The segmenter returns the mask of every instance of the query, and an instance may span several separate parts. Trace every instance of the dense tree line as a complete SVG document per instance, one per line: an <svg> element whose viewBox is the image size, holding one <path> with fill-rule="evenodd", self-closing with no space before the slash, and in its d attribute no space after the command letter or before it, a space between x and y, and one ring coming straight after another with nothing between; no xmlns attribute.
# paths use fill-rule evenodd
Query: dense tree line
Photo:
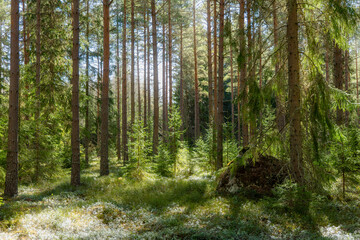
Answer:
<svg viewBox="0 0 360 240"><path fill-rule="evenodd" d="M247 157L269 154L285 160L289 163L293 180L300 185L316 186L328 181L329 175L341 177L345 194L346 176L356 173L359 159L359 138L358 37L359 5L353 0L308 0L301 3L297 0L225 1L156 0L144 1L109 0L99 1L79 0L56 2L48 0L10 0L2 0L0 4L0 118L1 174L5 176L5 195L11 197L17 194L18 182L31 182L50 178L58 169L71 168L71 185L81 185L80 169L89 166L90 160L99 157L101 176L109 174L112 162L121 163L125 166L141 165L141 159L157 159L156 164L163 166L167 159L172 159L171 164L176 166L176 157L181 141L190 148L198 146L200 141L207 139L208 151L208 164L214 170L221 170L229 162L224 160L224 148L233 143L236 153L248 148ZM165 149L170 154L163 158Z"/></svg>

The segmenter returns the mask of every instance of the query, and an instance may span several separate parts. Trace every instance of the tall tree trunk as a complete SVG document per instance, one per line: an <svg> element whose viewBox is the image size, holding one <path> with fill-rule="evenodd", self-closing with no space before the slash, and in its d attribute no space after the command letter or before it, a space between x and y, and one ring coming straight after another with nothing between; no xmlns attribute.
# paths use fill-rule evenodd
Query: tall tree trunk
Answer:
<svg viewBox="0 0 360 240"><path fill-rule="evenodd" d="M288 54L288 69L289 105L288 109L290 122L290 159L295 181L301 184L303 183L303 175L302 142L301 119L301 99L300 88L301 86L299 74L300 72L300 67L298 35L298 31L297 0L287 0L288 14L287 34Z"/></svg>
<svg viewBox="0 0 360 240"><path fill-rule="evenodd" d="M184 95L183 70L183 24L181 21L180 26L180 111L182 123L181 125L181 129L183 132L184 128L185 117L184 100ZM182 133L181 138L181 140L184 140L184 136Z"/></svg>
<svg viewBox="0 0 360 240"><path fill-rule="evenodd" d="M171 10L171 0L168 0L168 13L169 35L168 39L169 45L168 44L169 64L169 103L170 111L172 108L172 29ZM167 116L167 113L166 114Z"/></svg>
<svg viewBox="0 0 360 240"><path fill-rule="evenodd" d="M193 29L194 49L194 70L195 90L195 101L194 108L195 116L195 139L198 139L200 136L200 117L199 98L199 91L198 72L197 53L197 47L196 28L196 4L195 6L196 1L194 0L193 1Z"/></svg>
<svg viewBox="0 0 360 240"><path fill-rule="evenodd" d="M155 0L151 0L152 20L152 27L153 49L153 62L154 84L154 115L153 146L153 153L156 155L158 151L158 144L159 122L159 105L158 74L158 66L157 45L157 26L156 13L156 9Z"/></svg>
<svg viewBox="0 0 360 240"><path fill-rule="evenodd" d="M142 107L141 98L141 94L140 77L140 66L139 49L139 41L137 41L137 74L138 90L138 118L139 122L141 119L142 113L141 115ZM137 31L138 35L140 34Z"/></svg>
<svg viewBox="0 0 360 240"><path fill-rule="evenodd" d="M72 155L71 182L71 185L76 186L80 186L80 155L79 122L79 30L79 0L73 0L72 8L73 22L73 40L72 59L73 63L72 78L72 133L71 137Z"/></svg>
<svg viewBox="0 0 360 240"><path fill-rule="evenodd" d="M116 143L117 155L117 159L120 163L121 157L121 108L120 101L121 103L120 88L121 83L120 76L120 36L119 31L120 33L119 24L119 20L117 20L117 24L116 29L117 29L116 40L116 53L117 59L116 57L117 70L116 74L117 82L116 81L117 87L117 138ZM119 13L120 11L119 6L116 7L119 9Z"/></svg>
<svg viewBox="0 0 360 240"><path fill-rule="evenodd" d="M97 146L101 145L100 144L100 89L102 76L100 71L101 67L100 60L100 56L98 56L97 61L98 59L97 80L97 96L96 100L97 110L97 116L96 120L97 126Z"/></svg>
<svg viewBox="0 0 360 240"><path fill-rule="evenodd" d="M339 90L343 90L344 77L343 72L343 62L342 51L338 45L338 44L335 43L334 50L334 83L335 87L339 89ZM343 123L343 113L342 109L338 108L337 107L336 114L336 122L339 126L340 125Z"/></svg>
<svg viewBox="0 0 360 240"><path fill-rule="evenodd" d="M240 90L242 94L242 100L241 98L242 106L242 114L241 112L242 120L242 129L243 147L247 147L249 142L247 118L247 106L246 108L247 103L246 78L247 73L246 72L246 52L245 31L244 21L245 17L245 2L244 0L240 0L240 14L239 18L240 34Z"/></svg>
<svg viewBox="0 0 360 240"><path fill-rule="evenodd" d="M209 126L213 125L212 124L213 118L213 76L212 69L213 71L212 60L212 46L211 23L211 0L207 0L207 46L208 54L207 58L208 62L208 81L209 87L208 91L209 95Z"/></svg>
<svg viewBox="0 0 360 240"><path fill-rule="evenodd" d="M135 7L134 0L131 0L131 126L133 125L135 118L135 34L134 29L135 31L134 9Z"/></svg>
<svg viewBox="0 0 360 240"><path fill-rule="evenodd" d="M230 137L234 138L235 136L235 116L234 110L235 112L234 99L234 89L233 69L233 55L232 46L230 42L230 66L231 84L231 109L232 131L232 136Z"/></svg>
<svg viewBox="0 0 360 240"><path fill-rule="evenodd" d="M276 81L278 85L280 88L284 87L283 84L283 79L281 78L282 74L280 74L280 60L281 58L279 52L278 54L279 49L278 38L278 28L277 7L277 2L278 1L274 0L273 5L273 17L274 39L274 49L276 52L274 58L275 56L275 71ZM284 103L284 99L282 94L279 90L276 96L276 125L279 132L282 133L281 136L285 136L283 130L285 126L286 122L285 115Z"/></svg>
<svg viewBox="0 0 360 240"><path fill-rule="evenodd" d="M124 0L123 21L123 29L122 50L122 144L123 158L123 162L124 166L126 164L128 160L127 131L127 78L127 69L126 50L127 52L126 45L127 38L126 27L127 20L126 11L126 0Z"/></svg>
<svg viewBox="0 0 360 240"><path fill-rule="evenodd" d="M19 120L18 116L19 102L19 79L20 75L19 68L19 0L11 0L11 28L10 59L10 78L9 101L9 111L8 134L8 147L6 163L6 171L5 186L4 195L8 197L14 197L18 192L18 142Z"/></svg>
<svg viewBox="0 0 360 240"><path fill-rule="evenodd" d="M86 3L86 14L87 18L86 23L86 39L87 43L86 48L86 95L86 100L85 121L85 141L84 145L85 155L85 162L88 167L89 165L89 146L90 138L89 140L90 135L89 108L89 85L90 81L89 70L89 0L87 0Z"/></svg>
<svg viewBox="0 0 360 240"><path fill-rule="evenodd" d="M224 78L224 18L225 0L220 0L220 10L219 43L219 67L218 90L218 103L217 116L218 114L216 126L217 124L217 153L216 166L216 170L221 169L223 166L223 125L222 127L223 119L223 108L224 86L223 82Z"/></svg>
<svg viewBox="0 0 360 240"><path fill-rule="evenodd" d="M147 12L147 0L145 0L144 3L143 21L144 21L144 61L144 126L147 126L147 18L146 20Z"/></svg>
<svg viewBox="0 0 360 240"><path fill-rule="evenodd" d="M100 173L101 176L108 175L109 173L108 145L108 132L109 110L109 76L110 44L110 4L111 4L110 0L103 0L104 36L104 56L103 73L102 96L101 94L102 99L101 114L101 150Z"/></svg>
<svg viewBox="0 0 360 240"><path fill-rule="evenodd" d="M35 172L34 176L36 182L38 179L38 177L40 173L40 146L39 131L39 127L40 123L39 122L41 103L40 97L41 65L41 11L41 0L37 0L36 5L36 100L36 105L35 120L36 124L35 131L35 149L36 153L35 168Z"/></svg>
<svg viewBox="0 0 360 240"><path fill-rule="evenodd" d="M253 42L252 29L252 22L251 20L252 16L252 12L251 7L252 9L251 1L247 1L247 34L248 46L247 50L248 56L248 82L251 81L251 82L255 81L254 77L255 73L254 70L255 65L252 61L253 47L252 40ZM254 138L256 134L256 116L250 111L249 110L250 120L250 141L254 142Z"/></svg>
<svg viewBox="0 0 360 240"><path fill-rule="evenodd" d="M165 137L166 131L166 126L167 122L166 117L167 106L166 91L166 75L165 71L167 70L166 61L166 42L165 44L166 38L165 24L163 21L162 26L162 33L163 37L162 46L162 66L163 70L162 77L162 87L163 107L162 111L163 125L163 137Z"/></svg>
<svg viewBox="0 0 360 240"><path fill-rule="evenodd" d="M151 43L150 40L150 28L148 23L147 25L147 50L148 48L147 55L148 62L147 69L147 81L148 89L147 93L148 101L148 119L150 122L151 114L151 92L150 75L150 61L151 63L150 54ZM149 24L150 19L149 15L151 14L148 14L147 17L147 21ZM151 127L150 125L149 128Z"/></svg>

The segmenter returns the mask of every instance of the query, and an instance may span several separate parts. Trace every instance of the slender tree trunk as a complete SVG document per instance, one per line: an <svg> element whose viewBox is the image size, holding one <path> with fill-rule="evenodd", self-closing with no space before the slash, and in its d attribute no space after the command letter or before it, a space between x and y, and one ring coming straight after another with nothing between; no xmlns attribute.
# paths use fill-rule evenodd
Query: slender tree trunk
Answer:
<svg viewBox="0 0 360 240"><path fill-rule="evenodd" d="M273 5L273 16L274 38L274 48L276 52L275 55L275 71L276 79L277 83L280 88L283 88L283 79L281 78L282 74L280 74L280 54L278 53L279 49L278 38L278 29L277 8L277 2L278 1L274 0ZM282 133L281 136L285 136L283 130L286 124L285 115L284 103L282 94L279 90L276 97L276 124L278 131Z"/></svg>
<svg viewBox="0 0 360 240"><path fill-rule="evenodd" d="M80 186L80 154L79 121L79 30L79 0L73 0L72 10L73 18L73 40L72 59L73 63L72 80L72 133L71 137L72 155L71 182L71 185L76 186Z"/></svg>
<svg viewBox="0 0 360 240"><path fill-rule="evenodd" d="M147 22L146 18L147 14L146 15L147 9L147 0L145 0L144 3L143 21L144 21L144 61L144 126L147 126L147 76L147 36Z"/></svg>
<svg viewBox="0 0 360 240"><path fill-rule="evenodd" d="M339 90L343 90L344 77L343 72L343 62L342 51L339 46L335 43L334 50L334 83L335 87L339 89ZM343 111L339 108L337 108L336 113L336 122L339 126L340 125L343 123Z"/></svg>
<svg viewBox="0 0 360 240"><path fill-rule="evenodd" d="M162 83L163 107L162 111L163 123L163 137L165 137L166 131L166 123L167 125L166 114L167 101L166 96L166 74L165 72L167 67L166 66L166 42L165 44L166 38L165 24L163 21L162 26L162 33L163 37L162 46L162 66L163 70Z"/></svg>
<svg viewBox="0 0 360 240"><path fill-rule="evenodd" d="M20 76L19 67L19 0L11 0L11 28L10 59L10 78L9 101L9 111L8 134L8 147L6 163L6 171L5 186L4 195L7 197L14 197L18 192L18 142L19 120L18 116L19 102L19 80Z"/></svg>
<svg viewBox="0 0 360 240"><path fill-rule="evenodd" d="M35 167L35 171L34 178L36 182L40 173L40 148L39 129L39 125L40 125L39 121L41 104L40 95L41 72L41 0L37 0L36 5L36 105L35 120L36 124L35 131L35 148L36 154Z"/></svg>
<svg viewBox="0 0 360 240"><path fill-rule="evenodd" d="M139 48L139 41L137 41L137 74L138 90L138 120L140 121L142 116L141 111L142 111L141 94L140 77L140 65Z"/></svg>
<svg viewBox="0 0 360 240"><path fill-rule="evenodd" d="M156 13L156 9L155 0L151 0L152 20L152 26L153 48L153 58L154 86L154 115L153 146L153 153L156 155L158 151L158 144L159 122L159 105L158 74L158 66L157 45L157 26Z"/></svg>
<svg viewBox="0 0 360 240"><path fill-rule="evenodd" d="M117 22L116 30L117 28L116 41L116 53L117 59L116 57L117 70L116 74L117 82L117 142L116 140L117 158L120 163L121 157L121 108L120 101L121 103L120 88L121 83L120 74L120 36L119 31L120 33L119 24L119 19ZM119 9L119 5L117 8Z"/></svg>
<svg viewBox="0 0 360 240"><path fill-rule="evenodd" d="M212 69L213 71L212 60L212 46L211 23L211 0L207 0L207 38L208 62L208 81L209 87L208 91L209 95L209 126L213 125L212 124L214 111L213 110L214 105L213 94L213 74Z"/></svg>
<svg viewBox="0 0 360 240"><path fill-rule="evenodd" d="M134 0L131 0L131 126L133 125L135 117L135 34L134 29L135 31L134 9L135 7Z"/></svg>
<svg viewBox="0 0 360 240"><path fill-rule="evenodd" d="M259 50L260 54L259 59L259 88L261 92L262 90L262 58L262 30L260 25L259 30ZM263 112L261 109L260 114L260 125L259 127L261 133L262 131L262 116ZM261 134L260 135L261 137Z"/></svg>
<svg viewBox="0 0 360 240"><path fill-rule="evenodd" d="M108 132L109 110L109 76L110 68L109 70L110 50L110 8L110 4L111 4L110 0L103 0L104 27L104 53L103 76L102 94L101 119L101 150L100 173L101 176L108 175L109 173L108 145Z"/></svg>
<svg viewBox="0 0 360 240"><path fill-rule="evenodd" d="M223 82L224 76L224 18L225 0L220 0L220 24L219 31L220 29L219 38L219 67L218 90L218 105L217 116L218 114L216 126L217 124L217 153L216 166L216 170L221 169L223 166L223 129L222 125L223 121L223 108L224 86Z"/></svg>
<svg viewBox="0 0 360 240"><path fill-rule="evenodd" d="M100 57L97 58L98 62L97 80L97 96L96 100L97 106L97 121L96 119L97 125L97 146L101 145L100 144L100 102L99 104L100 96L100 88L102 76L100 71L101 67L100 62Z"/></svg>
<svg viewBox="0 0 360 240"><path fill-rule="evenodd" d="M298 31L297 0L287 0L288 12L287 36L288 48L288 67L289 107L290 131L290 157L294 178L298 183L303 184L302 144L301 117L301 98L300 89L301 85L299 76L300 70L299 48L298 37Z"/></svg>
<svg viewBox="0 0 360 240"><path fill-rule="evenodd" d="M90 98L89 91L89 84L90 80L89 71L89 0L87 0L86 3L86 14L87 18L86 23L86 39L88 44L86 46L86 96L86 102L85 123L85 141L84 145L85 151L85 162L88 167L89 165L89 139L90 132L89 111L89 96Z"/></svg>
<svg viewBox="0 0 360 240"><path fill-rule="evenodd" d="M127 18L126 13L126 0L124 0L123 21L123 29L122 50L122 144L123 158L123 162L124 166L126 164L128 160L127 131L127 65L126 54L127 50L126 45L127 36L126 29Z"/></svg>
<svg viewBox="0 0 360 240"><path fill-rule="evenodd" d="M247 147L249 142L247 118L247 112L246 103L247 105L246 77L247 73L246 72L246 52L245 31L244 21L245 11L245 2L244 0L240 0L240 17L239 15L240 24L239 22L240 28L240 90L243 96L241 100L242 104L242 129L243 147Z"/></svg>
<svg viewBox="0 0 360 240"><path fill-rule="evenodd" d="M235 112L234 99L234 89L233 69L233 55L232 46L230 42L230 66L231 84L231 111L232 129L232 138L236 137L235 136L235 116L234 110Z"/></svg>
<svg viewBox="0 0 360 240"><path fill-rule="evenodd" d="M150 40L150 28L148 23L147 25L147 50L148 48L147 55L148 62L147 69L147 77L148 89L147 93L148 101L148 119L150 122L151 114L151 92L150 75L150 61L151 63L150 54L151 43ZM149 14L147 16L147 21L149 24L150 19ZM149 128L151 127L150 125Z"/></svg>
<svg viewBox="0 0 360 240"><path fill-rule="evenodd" d="M168 13L169 35L168 39L169 43L168 49L169 57L169 95L169 103L170 111L172 108L172 29L171 10L171 0L168 0ZM167 112L166 115L168 114Z"/></svg>
<svg viewBox="0 0 360 240"><path fill-rule="evenodd" d="M182 123L181 125L181 129L183 132L184 128L185 118L184 99L184 89L183 84L184 86L183 79L183 24L181 21L180 26L180 111ZM181 140L184 140L184 136L182 133L181 138Z"/></svg>
<svg viewBox="0 0 360 240"><path fill-rule="evenodd" d="M254 66L255 66L252 62L253 47L252 40L253 42L252 29L252 24L251 17L252 19L251 1L247 1L247 34L248 46L247 50L248 56L248 82L251 81L255 81L254 76ZM249 111L250 119L250 141L254 142L254 138L256 134L256 117L253 113Z"/></svg>
<svg viewBox="0 0 360 240"><path fill-rule="evenodd" d="M193 0L193 28L194 48L194 70L195 90L195 105L194 103L195 110L194 108L195 116L195 139L198 139L200 136L200 117L199 98L199 91L198 72L197 53L197 48L196 29L196 2L197 1Z"/></svg>

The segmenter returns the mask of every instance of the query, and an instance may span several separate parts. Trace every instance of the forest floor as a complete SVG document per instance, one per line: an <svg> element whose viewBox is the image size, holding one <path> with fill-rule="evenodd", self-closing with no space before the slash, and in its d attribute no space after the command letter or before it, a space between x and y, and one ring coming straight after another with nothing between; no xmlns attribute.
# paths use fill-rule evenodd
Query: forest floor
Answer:
<svg viewBox="0 0 360 240"><path fill-rule="evenodd" d="M215 184L213 178L204 178L195 177L179 179L169 179L161 178L144 180L140 182L133 182L118 176L116 168L108 177L99 177L95 162L91 167L85 170L82 175L83 185L75 190L69 184L69 175L50 182L34 185L20 186L19 194L16 199L4 202L0 209L0 239L360 239L360 201L354 200L347 202L342 202L315 195L310 197L305 206L299 208L290 201L281 197L258 197L240 193L234 196L225 196L215 193Z"/></svg>

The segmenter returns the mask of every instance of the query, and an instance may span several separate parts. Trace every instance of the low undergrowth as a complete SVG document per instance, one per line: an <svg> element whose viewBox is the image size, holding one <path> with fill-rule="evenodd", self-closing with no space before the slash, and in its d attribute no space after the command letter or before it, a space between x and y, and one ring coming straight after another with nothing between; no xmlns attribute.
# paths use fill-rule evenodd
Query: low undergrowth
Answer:
<svg viewBox="0 0 360 240"><path fill-rule="evenodd" d="M13 200L5 201L0 210L0 239L360 239L360 201L354 200L344 203L313 194L294 192L289 184L278 187L272 197L261 197L240 191L235 195L220 195L215 192L215 184L212 178L173 179L149 177L140 182L134 182L113 173L106 177L99 177L94 166L84 172L82 179L83 185L76 189L70 186L68 177L59 178L50 184L44 184L21 186L19 196ZM304 201L297 202L296 198Z"/></svg>

